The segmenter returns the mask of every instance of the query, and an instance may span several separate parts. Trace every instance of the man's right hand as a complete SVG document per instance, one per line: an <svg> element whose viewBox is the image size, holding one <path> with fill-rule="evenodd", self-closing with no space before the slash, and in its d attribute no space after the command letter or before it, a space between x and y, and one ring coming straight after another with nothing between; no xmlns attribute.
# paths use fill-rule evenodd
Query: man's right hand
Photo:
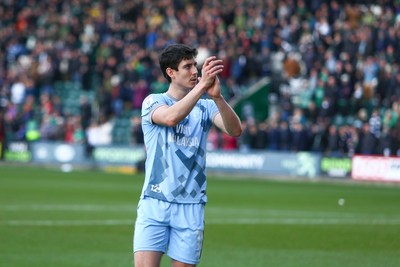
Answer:
<svg viewBox="0 0 400 267"><path fill-rule="evenodd" d="M199 77L199 83L203 83L203 84L206 89L210 87L214 84L216 76L220 73L222 72L224 66L222 64L222 60L218 59L214 56L211 56L206 59L204 63L201 72L203 77Z"/></svg>

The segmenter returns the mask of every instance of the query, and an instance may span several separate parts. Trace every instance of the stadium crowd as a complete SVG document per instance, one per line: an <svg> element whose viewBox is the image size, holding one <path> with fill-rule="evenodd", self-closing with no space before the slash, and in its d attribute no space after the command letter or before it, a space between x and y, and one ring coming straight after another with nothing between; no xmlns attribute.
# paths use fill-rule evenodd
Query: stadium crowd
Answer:
<svg viewBox="0 0 400 267"><path fill-rule="evenodd" d="M162 1L140 0L131 1L121 0L5 0L0 3L0 142L20 141L53 140L94 145L120 142L141 143L140 114L141 102L150 93L163 92L168 86L158 67L158 53L167 43L180 42L197 47L199 66L207 56L214 54L224 60L225 70L220 76L226 99L240 98L249 87L263 77L270 77L271 85L267 120L259 121L250 116L243 119L244 133L240 138L231 138L213 129L209 136L209 149L260 149L321 152L333 155L372 154L400 156L400 1L378 0L371 4L365 1L283 0L205 0L201 1L169 0ZM130 136L126 139L117 139L117 127Z"/></svg>

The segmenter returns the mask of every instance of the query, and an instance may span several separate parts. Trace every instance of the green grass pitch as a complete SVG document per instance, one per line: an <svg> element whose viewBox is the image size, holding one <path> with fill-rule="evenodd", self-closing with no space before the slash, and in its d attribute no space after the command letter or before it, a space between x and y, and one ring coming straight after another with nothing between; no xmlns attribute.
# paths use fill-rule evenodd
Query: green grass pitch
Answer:
<svg viewBox="0 0 400 267"><path fill-rule="evenodd" d="M200 267L339 267L389 267L400 266L400 185L378 184L268 180L208 176L208 192L209 202L206 207L206 222L204 246ZM88 266L115 267L132 266L132 237L134 229L135 211L143 180L143 173L132 175L79 170L65 173L58 170L35 167L6 166L2 165L0 171L0 266L5 267L69 267ZM170 258L163 257L162 267L170 266Z"/></svg>

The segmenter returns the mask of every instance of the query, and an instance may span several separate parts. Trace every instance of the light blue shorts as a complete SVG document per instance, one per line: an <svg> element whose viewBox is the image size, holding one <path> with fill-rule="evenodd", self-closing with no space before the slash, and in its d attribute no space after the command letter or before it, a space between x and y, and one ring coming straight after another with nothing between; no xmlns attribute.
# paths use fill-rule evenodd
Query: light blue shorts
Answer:
<svg viewBox="0 0 400 267"><path fill-rule="evenodd" d="M166 254L173 259L188 264L199 264L201 255L204 229L204 204L183 204L167 202L152 198L144 198L139 201L137 212L137 217L135 225L134 242L134 252L139 251L158 251Z"/></svg>

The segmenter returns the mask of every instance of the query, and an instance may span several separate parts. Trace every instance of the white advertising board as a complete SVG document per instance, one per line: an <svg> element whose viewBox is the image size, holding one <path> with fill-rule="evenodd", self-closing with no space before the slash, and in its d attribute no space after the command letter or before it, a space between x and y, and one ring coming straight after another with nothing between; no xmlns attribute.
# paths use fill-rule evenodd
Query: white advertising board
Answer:
<svg viewBox="0 0 400 267"><path fill-rule="evenodd" d="M400 182L400 157L391 157L369 156L363 156L357 155L352 157L352 171L351 175L352 179L359 180L381 181L396 182Z"/></svg>

